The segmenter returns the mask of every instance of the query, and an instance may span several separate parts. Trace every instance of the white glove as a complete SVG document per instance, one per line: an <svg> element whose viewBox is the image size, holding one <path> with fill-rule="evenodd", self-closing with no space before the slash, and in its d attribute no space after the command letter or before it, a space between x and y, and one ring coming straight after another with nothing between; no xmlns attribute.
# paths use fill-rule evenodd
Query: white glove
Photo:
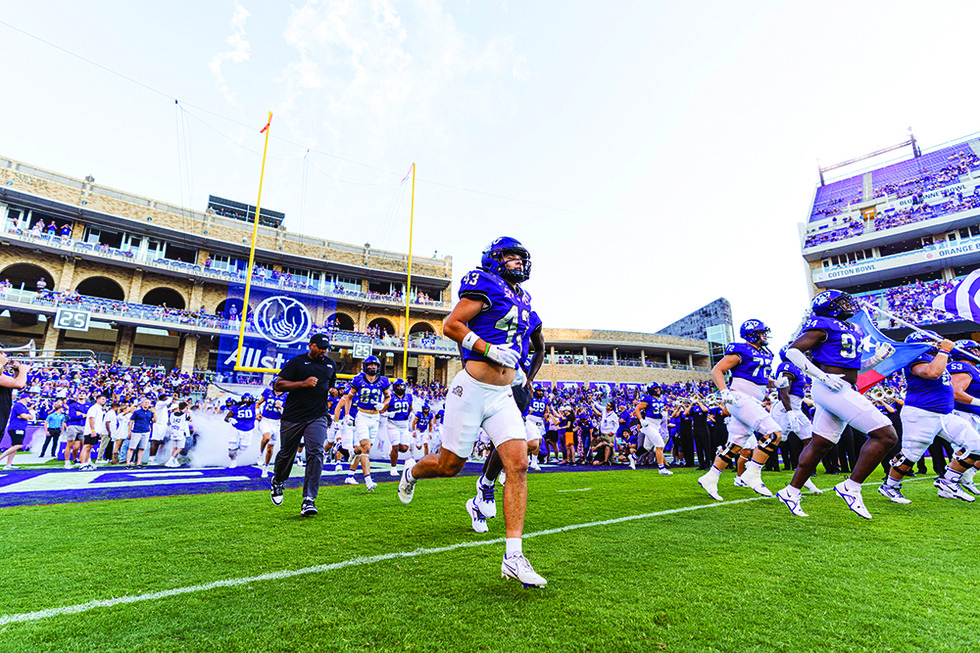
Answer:
<svg viewBox="0 0 980 653"><path fill-rule="evenodd" d="M780 375L774 382L774 387L778 389L788 388L790 386L790 382L789 378L784 375Z"/></svg>
<svg viewBox="0 0 980 653"><path fill-rule="evenodd" d="M874 357L878 363L888 358L894 354L896 350L894 346L890 343L884 342L880 342L876 348Z"/></svg>
<svg viewBox="0 0 980 653"><path fill-rule="evenodd" d="M384 402L382 401L383 402L378 402L374 404L375 409L379 411L381 411L384 407Z"/></svg>
<svg viewBox="0 0 980 653"><path fill-rule="evenodd" d="M347 427L352 428L354 427L355 423L355 418L349 415L344 418L344 422Z"/></svg>
<svg viewBox="0 0 980 653"><path fill-rule="evenodd" d="M720 392L723 403L733 405L737 403L737 396L729 388Z"/></svg>
<svg viewBox="0 0 980 653"><path fill-rule="evenodd" d="M820 379L832 392L839 392L847 386L847 384L842 374L826 374L825 378Z"/></svg>
<svg viewBox="0 0 980 653"><path fill-rule="evenodd" d="M508 347L494 344L490 344L487 349L485 356L491 360L505 367L517 369L519 365L520 355L517 351Z"/></svg>

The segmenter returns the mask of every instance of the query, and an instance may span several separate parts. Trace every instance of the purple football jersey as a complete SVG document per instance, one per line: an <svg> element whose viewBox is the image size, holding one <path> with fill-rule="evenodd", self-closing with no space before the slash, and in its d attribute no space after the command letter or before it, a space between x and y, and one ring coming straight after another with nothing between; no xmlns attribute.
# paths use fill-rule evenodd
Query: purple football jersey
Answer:
<svg viewBox="0 0 980 653"><path fill-rule="evenodd" d="M807 376L795 365L787 361L783 361L777 368L776 378L785 372L785 373L794 377L789 387L789 394L794 396L805 397L805 390L807 383Z"/></svg>
<svg viewBox="0 0 980 653"><path fill-rule="evenodd" d="M384 400L384 391L389 387L390 383L388 377L379 375L373 382L369 382L363 372L360 373L351 380L350 388L353 394L352 401L353 405L362 410L377 410L376 404L381 404Z"/></svg>
<svg viewBox="0 0 980 653"><path fill-rule="evenodd" d="M521 365L522 369L525 373L529 373L532 359L531 346L531 336L536 329L542 326L542 321L536 312L531 310L528 328L522 340L522 348ZM528 304L531 298L528 295Z"/></svg>
<svg viewBox="0 0 980 653"><path fill-rule="evenodd" d="M927 352L910 363L904 370L907 388L904 402L904 406L912 406L924 410L941 414L948 414L952 412L954 404L954 392L949 371L945 369L939 379L932 380L920 377L915 375L911 370L917 365L930 363L934 358L933 354Z"/></svg>
<svg viewBox="0 0 980 653"><path fill-rule="evenodd" d="M823 332L827 335L825 340L811 348L810 352L814 361L818 363L848 369L861 369L861 343L864 337L864 333L860 326L849 322L845 322L832 318L813 315L806 321L801 329L801 333L814 330Z"/></svg>
<svg viewBox="0 0 980 653"><path fill-rule="evenodd" d="M757 385L766 386L771 373L772 353L765 347L758 349L747 343L737 342L726 346L725 355L737 355L741 360L731 370L733 378L740 378Z"/></svg>
<svg viewBox="0 0 980 653"><path fill-rule="evenodd" d="M466 325L487 343L508 346L522 355L525 340L529 331L531 316L530 295L518 287L515 292L501 277L477 269L463 275L458 297L481 301L485 308ZM462 348L462 359L464 363L468 360L492 362L481 353Z"/></svg>
<svg viewBox="0 0 980 653"><path fill-rule="evenodd" d="M961 374L968 374L970 377L970 383L966 389L966 393L974 397L980 397L980 371L973 364L963 361L953 361L948 364L947 369L950 375ZM964 404L957 401L954 405L955 409L976 414L980 414L980 406L976 406L971 404Z"/></svg>

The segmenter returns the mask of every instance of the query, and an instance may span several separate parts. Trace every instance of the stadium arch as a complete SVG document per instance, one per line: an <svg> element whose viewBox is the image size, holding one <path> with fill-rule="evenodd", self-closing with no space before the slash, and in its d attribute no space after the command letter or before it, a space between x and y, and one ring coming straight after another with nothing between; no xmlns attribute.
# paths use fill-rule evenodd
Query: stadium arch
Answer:
<svg viewBox="0 0 980 653"><path fill-rule="evenodd" d="M36 290L38 280L42 278L45 280L47 290L54 290L54 276L43 266L33 263L16 263L4 268L0 274L0 278L8 280L11 284L13 288L19 288L23 285L24 290Z"/></svg>
<svg viewBox="0 0 980 653"><path fill-rule="evenodd" d="M355 331L355 321L353 317L345 313L339 311L330 315L324 323L328 325L332 323L335 328L344 331Z"/></svg>
<svg viewBox="0 0 980 653"><path fill-rule="evenodd" d="M432 325L425 321L418 321L412 325L409 331L409 335L416 335L427 334L438 335L437 331Z"/></svg>
<svg viewBox="0 0 980 653"><path fill-rule="evenodd" d="M375 327L385 332L390 336L399 336L394 326L391 321L385 318L380 317L374 319L369 322L368 327L369 329Z"/></svg>
<svg viewBox="0 0 980 653"><path fill-rule="evenodd" d="M180 309L184 309L186 306L185 298L180 292L173 288L167 287L157 287L147 292L143 297L142 304L156 306L161 306L165 304L167 308Z"/></svg>
<svg viewBox="0 0 980 653"><path fill-rule="evenodd" d="M86 278L78 283L75 288L76 292L81 295L118 301L126 301L124 288L115 280L105 276L95 275Z"/></svg>

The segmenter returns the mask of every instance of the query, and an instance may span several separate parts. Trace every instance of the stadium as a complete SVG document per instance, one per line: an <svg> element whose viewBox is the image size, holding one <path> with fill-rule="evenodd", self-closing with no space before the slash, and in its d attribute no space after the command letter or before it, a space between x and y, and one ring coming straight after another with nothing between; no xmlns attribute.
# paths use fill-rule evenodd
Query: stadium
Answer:
<svg viewBox="0 0 980 653"><path fill-rule="evenodd" d="M899 67L894 22L858 8L808 18L716 6L678 18L637 7L618 15L570 6L560 15L521 17L548 55L525 43L522 28L495 22L508 8L302 3L281 14L235 2L233 7L193 7L198 25L133 7L141 29L91 41L129 43L129 58L84 49L46 17L23 29L1 18L13 89L25 70L38 97L33 119L19 107L0 155L0 503L7 566L0 580L0 651L634 651L727 652L969 651L976 590L959 578L974 548L980 413L980 372L966 382L980 346L980 135L949 138L948 128L875 150L877 137L841 128L861 108L824 100L848 95L833 77L867 79ZM842 33L876 18L890 38L873 41L894 57L797 63L812 34ZM800 175L806 157L823 149L868 152ZM793 82L768 66L785 54L745 45L770 41L795 53ZM404 148L418 149L431 177L392 171ZM158 32L182 33L184 52L171 52L164 73ZM158 90L169 83L208 98L205 109ZM92 8L108 28L137 24L123 12ZM220 48L203 67L189 60L203 41ZM677 80L645 62L675 62ZM614 66L602 49L626 54L630 65ZM196 68L209 69L208 93L195 81ZM86 103L112 117L95 123ZM530 103L519 85L541 86ZM159 145L164 124L177 141Z"/></svg>

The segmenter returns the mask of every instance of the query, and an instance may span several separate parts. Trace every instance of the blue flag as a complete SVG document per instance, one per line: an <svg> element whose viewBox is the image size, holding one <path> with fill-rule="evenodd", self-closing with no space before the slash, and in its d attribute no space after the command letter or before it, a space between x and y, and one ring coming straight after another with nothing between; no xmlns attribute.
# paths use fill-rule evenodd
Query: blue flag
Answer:
<svg viewBox="0 0 980 653"><path fill-rule="evenodd" d="M888 338L881 333L868 316L866 312L862 310L847 321L860 326L865 335L860 345L862 356L862 361L866 361L874 354L878 344L883 343L890 343L895 349L895 353L871 369L860 373L858 377L858 390L863 393L885 378L900 370L930 349L930 345L919 343L911 343L897 342Z"/></svg>

